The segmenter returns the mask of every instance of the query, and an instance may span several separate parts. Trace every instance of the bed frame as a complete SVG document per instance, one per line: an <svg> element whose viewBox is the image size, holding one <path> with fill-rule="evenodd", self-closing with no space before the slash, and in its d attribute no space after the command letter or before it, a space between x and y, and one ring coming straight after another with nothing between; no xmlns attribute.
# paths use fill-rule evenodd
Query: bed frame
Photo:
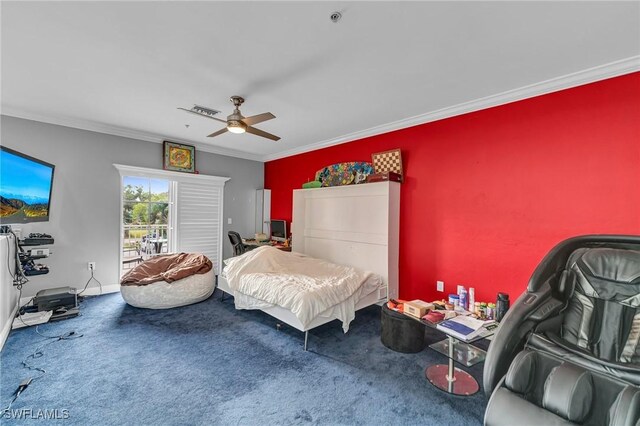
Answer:
<svg viewBox="0 0 640 426"><path fill-rule="evenodd" d="M390 298L398 298L399 220L400 184L396 182L381 182L375 183L324 188L293 190L293 220L291 225L292 243L292 250L314 257L376 273L383 278L382 286L359 301L356 306L356 310L375 304L382 304ZM261 309L266 313L291 326L305 333L304 348L307 351L308 331L337 318L319 316L305 328L288 309L277 306ZM218 287L226 293L234 295L226 280L219 275Z"/></svg>

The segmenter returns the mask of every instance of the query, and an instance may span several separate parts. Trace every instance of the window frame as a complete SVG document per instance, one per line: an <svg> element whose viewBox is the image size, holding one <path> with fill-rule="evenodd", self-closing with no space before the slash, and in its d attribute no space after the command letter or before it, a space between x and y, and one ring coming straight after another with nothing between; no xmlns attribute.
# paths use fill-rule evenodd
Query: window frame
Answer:
<svg viewBox="0 0 640 426"><path fill-rule="evenodd" d="M112 164L118 171L120 176L119 183L120 199L119 208L120 206L119 234L118 277L122 276L122 266L123 255L122 251L124 234L124 222L123 218L124 206L123 185L125 176L135 176L153 179L153 178L169 180L172 185L179 185L180 182L189 182L219 186L221 191L220 208L221 213L219 218L220 224L219 228L222 234L224 227L224 191L226 182L231 179L227 177L199 174L195 174L133 166L118 164ZM224 235L219 235L218 248L219 255L218 264L222 265L222 256ZM170 188L170 201L176 205L178 191L174 188ZM174 230L177 229L177 215L170 215L171 226ZM169 246L169 250L173 252L178 248L176 246L178 238L175 237L171 238L173 247ZM173 192L173 200L171 195Z"/></svg>

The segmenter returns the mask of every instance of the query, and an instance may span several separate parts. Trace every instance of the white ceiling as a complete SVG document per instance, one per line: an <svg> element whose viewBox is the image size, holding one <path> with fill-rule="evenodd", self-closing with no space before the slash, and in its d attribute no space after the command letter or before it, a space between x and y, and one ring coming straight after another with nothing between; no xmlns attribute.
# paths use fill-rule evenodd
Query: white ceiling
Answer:
<svg viewBox="0 0 640 426"><path fill-rule="evenodd" d="M270 159L486 106L640 69L640 2L178 2L1 2L2 114L159 141L165 139L195 143L202 149L262 160ZM223 124L176 110L198 104L222 111L221 118L231 113L230 95L245 96L244 116L270 111L278 118L256 126L283 138L277 143L248 134L205 138ZM332 11L342 11L343 19L335 25L329 18Z"/></svg>

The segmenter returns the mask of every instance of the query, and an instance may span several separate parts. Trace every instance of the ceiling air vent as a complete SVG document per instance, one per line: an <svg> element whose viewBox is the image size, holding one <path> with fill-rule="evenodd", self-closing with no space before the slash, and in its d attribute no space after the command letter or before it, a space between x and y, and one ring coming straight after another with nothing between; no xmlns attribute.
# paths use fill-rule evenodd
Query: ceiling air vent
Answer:
<svg viewBox="0 0 640 426"><path fill-rule="evenodd" d="M204 116L211 117L212 117L220 113L220 111L210 108L197 105L195 105L190 109L188 109L179 107L178 110L179 109L192 113Z"/></svg>

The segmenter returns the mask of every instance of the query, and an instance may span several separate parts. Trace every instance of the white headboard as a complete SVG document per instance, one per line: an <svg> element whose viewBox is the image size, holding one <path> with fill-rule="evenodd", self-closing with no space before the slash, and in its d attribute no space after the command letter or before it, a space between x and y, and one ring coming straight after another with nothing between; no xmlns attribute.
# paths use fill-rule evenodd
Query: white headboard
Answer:
<svg viewBox="0 0 640 426"><path fill-rule="evenodd" d="M381 182L364 184L312 189L293 190L293 219L291 227L292 239L292 250L314 257L376 273L383 277L389 298L398 298L399 224L400 184L396 182Z"/></svg>

